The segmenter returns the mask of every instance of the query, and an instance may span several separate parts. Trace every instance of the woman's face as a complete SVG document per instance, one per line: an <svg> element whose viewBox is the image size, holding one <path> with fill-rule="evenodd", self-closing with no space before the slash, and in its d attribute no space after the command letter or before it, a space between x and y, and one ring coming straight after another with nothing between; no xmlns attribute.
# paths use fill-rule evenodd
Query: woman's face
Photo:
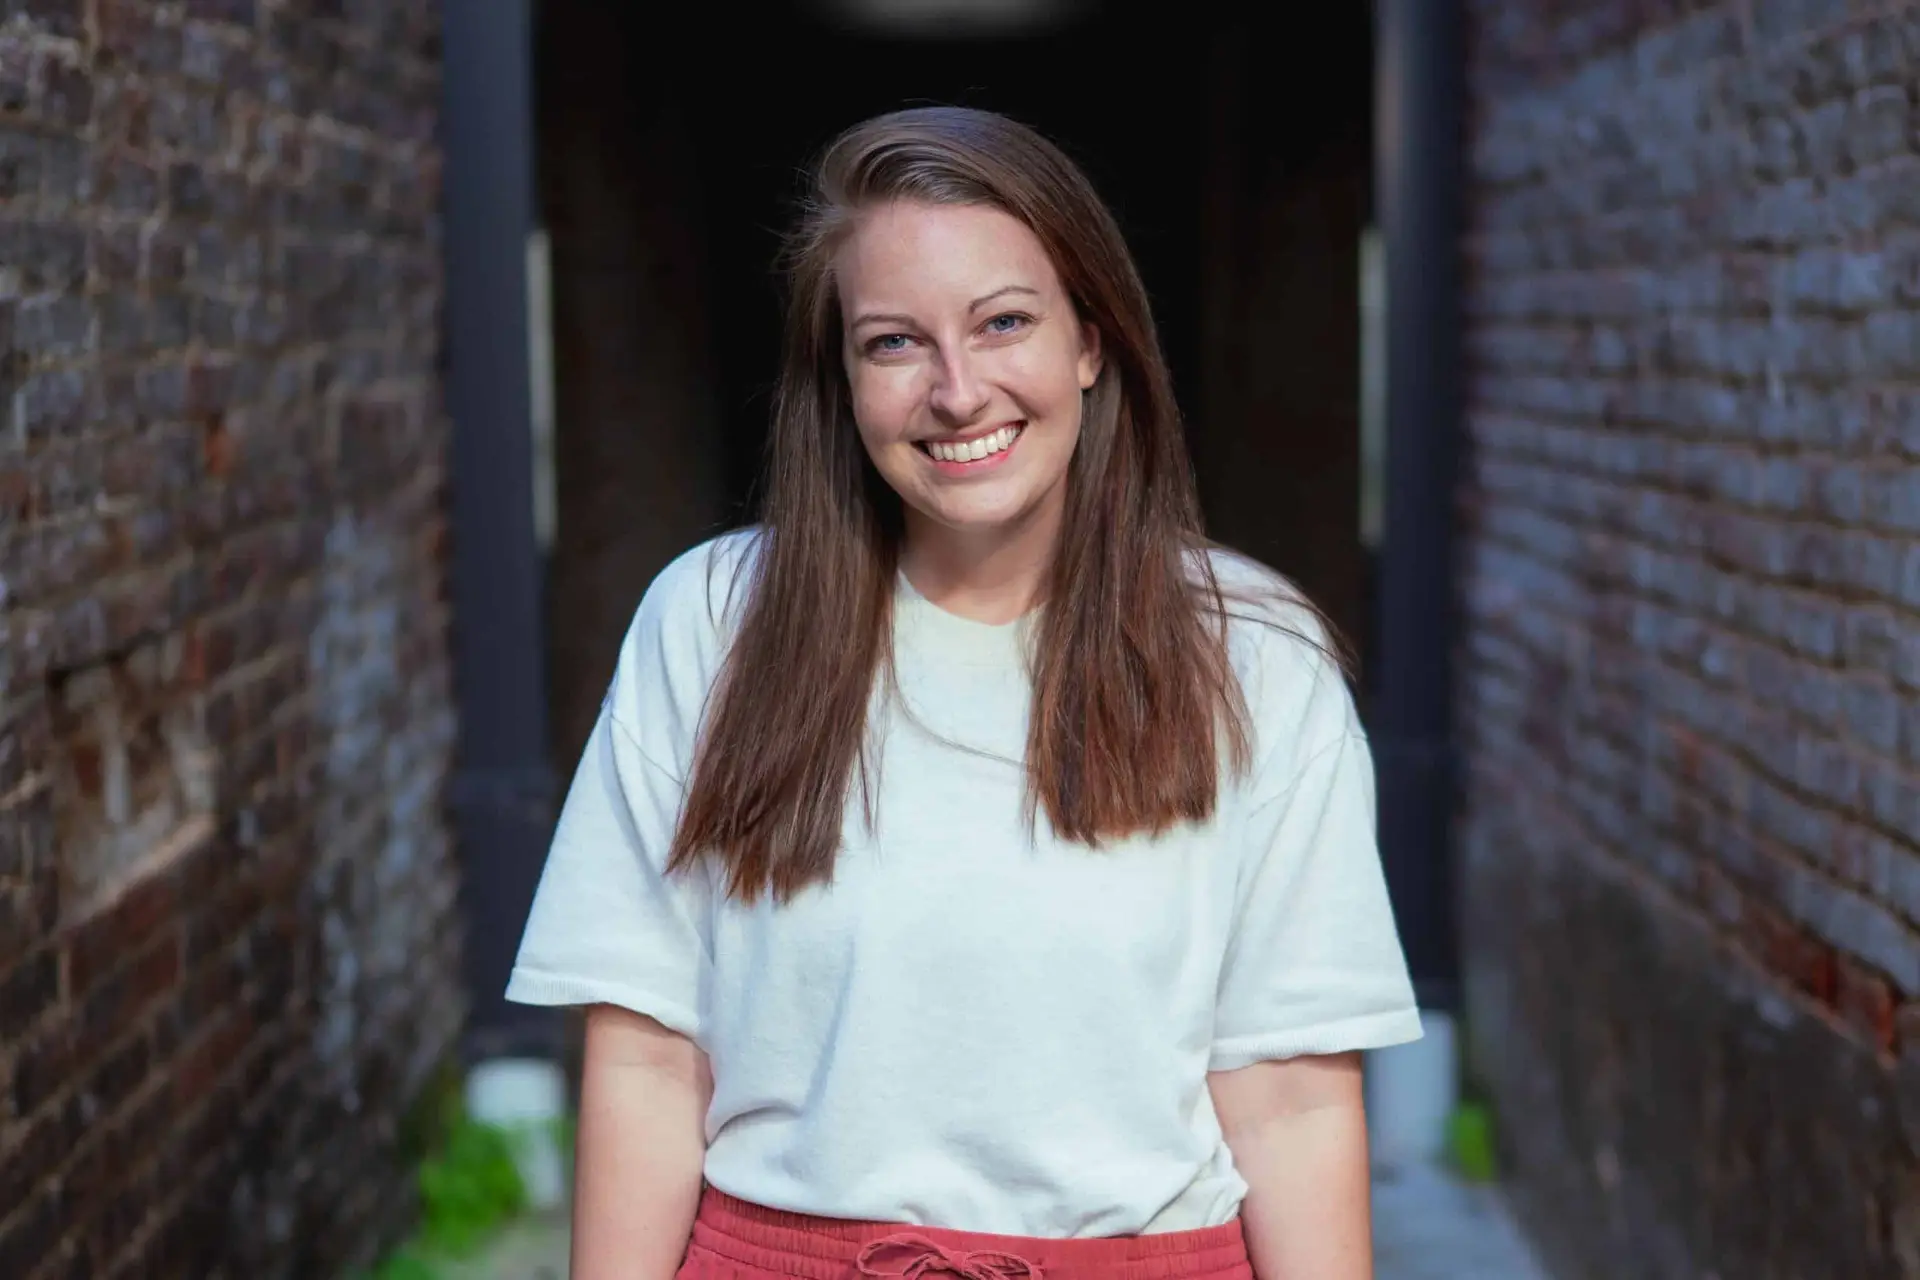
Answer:
<svg viewBox="0 0 1920 1280"><path fill-rule="evenodd" d="M1038 525L1050 530L1064 504L1066 477L1081 425L1082 392L1093 385L1101 366L1097 330L1081 323L1039 239L1021 222L994 207L895 202L867 212L838 251L834 267L844 323L844 358L858 430L876 468L909 508L909 537L944 530L963 535L1009 534Z"/></svg>

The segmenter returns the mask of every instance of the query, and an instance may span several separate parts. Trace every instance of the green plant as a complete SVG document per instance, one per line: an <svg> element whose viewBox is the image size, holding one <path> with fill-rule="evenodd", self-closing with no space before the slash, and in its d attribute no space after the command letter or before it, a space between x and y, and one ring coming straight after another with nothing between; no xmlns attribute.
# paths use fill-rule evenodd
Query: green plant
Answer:
<svg viewBox="0 0 1920 1280"><path fill-rule="evenodd" d="M412 1138L426 1150L416 1173L423 1215L414 1235L360 1280L438 1280L443 1262L471 1257L501 1227L525 1209L528 1197L514 1157L512 1136L505 1130L467 1117L460 1091L441 1082L423 1097L410 1126ZM563 1121L555 1135L570 1142L572 1124Z"/></svg>
<svg viewBox="0 0 1920 1280"><path fill-rule="evenodd" d="M409 1107L402 1113L396 1136L399 1157L407 1164L416 1167L444 1145L450 1132L464 1116L465 1074L457 1056L449 1056L430 1070Z"/></svg>
<svg viewBox="0 0 1920 1280"><path fill-rule="evenodd" d="M1480 1103L1467 1102L1458 1106L1449 1118L1447 1133L1448 1154L1452 1164L1461 1177L1474 1182L1489 1182L1496 1177L1497 1169L1491 1112Z"/></svg>
<svg viewBox="0 0 1920 1280"><path fill-rule="evenodd" d="M526 1192L514 1159L512 1141L503 1130L462 1117L454 1124L441 1151L422 1164L418 1175L423 1204L422 1240L430 1249L457 1257L469 1255L500 1225L526 1208Z"/></svg>
<svg viewBox="0 0 1920 1280"><path fill-rule="evenodd" d="M412 1246L403 1246L379 1266L373 1274L370 1280L439 1280L439 1270Z"/></svg>

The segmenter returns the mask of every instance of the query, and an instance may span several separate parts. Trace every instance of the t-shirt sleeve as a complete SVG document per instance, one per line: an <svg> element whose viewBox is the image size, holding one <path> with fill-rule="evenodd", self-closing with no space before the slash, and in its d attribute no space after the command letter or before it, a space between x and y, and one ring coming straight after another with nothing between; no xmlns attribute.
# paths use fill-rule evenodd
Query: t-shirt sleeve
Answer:
<svg viewBox="0 0 1920 1280"><path fill-rule="evenodd" d="M665 572L641 603L622 650L615 676L563 803L506 993L510 1001L540 1005L616 1004L642 1014L697 1040L701 1034L711 966L710 910L712 883L703 866L667 873L666 863L679 816L694 733L715 654L700 565L688 557Z"/></svg>
<svg viewBox="0 0 1920 1280"><path fill-rule="evenodd" d="M1304 749L1287 757L1290 779L1253 804L1244 828L1247 841L1235 920L1219 983L1210 1070L1230 1070L1264 1060L1385 1047L1419 1038L1421 1022L1387 892L1376 840L1375 785L1370 748L1338 674L1323 677L1302 723Z"/></svg>
<svg viewBox="0 0 1920 1280"><path fill-rule="evenodd" d="M678 813L681 784L642 753L626 728L604 709L581 758L561 813L506 992L509 1001L540 1005L615 1004L648 1016L687 1036L699 1038L709 965L704 878L697 870L668 876L664 868Z"/></svg>

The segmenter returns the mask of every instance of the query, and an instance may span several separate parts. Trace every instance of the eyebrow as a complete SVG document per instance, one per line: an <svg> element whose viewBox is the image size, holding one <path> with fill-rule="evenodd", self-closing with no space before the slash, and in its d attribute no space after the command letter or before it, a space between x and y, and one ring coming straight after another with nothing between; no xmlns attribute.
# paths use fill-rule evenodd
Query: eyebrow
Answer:
<svg viewBox="0 0 1920 1280"><path fill-rule="evenodd" d="M973 300L968 307L970 313L987 304L1010 294L1022 294L1039 297L1041 291L1025 285L1009 284ZM855 318L850 327L856 328L873 323L885 323L911 326L916 323L912 317L901 313L866 312Z"/></svg>

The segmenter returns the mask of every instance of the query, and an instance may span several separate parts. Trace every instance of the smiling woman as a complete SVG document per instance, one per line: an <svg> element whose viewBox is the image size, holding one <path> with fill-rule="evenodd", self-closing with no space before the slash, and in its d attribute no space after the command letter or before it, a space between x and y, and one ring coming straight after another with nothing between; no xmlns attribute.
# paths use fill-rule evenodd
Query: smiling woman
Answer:
<svg viewBox="0 0 1920 1280"><path fill-rule="evenodd" d="M591 1005L580 1117L574 1277L892 1276L1355 1280L1369 1274L1366 1146L1355 1051L1412 1040L1420 1030L1374 844L1372 761L1326 627L1287 582L1205 540L1165 364L1140 280L1112 217L1075 165L1032 130L986 112L923 108L866 121L827 148L790 247L787 327L763 524L683 555L645 593L563 811L508 994L519 1001Z"/></svg>

